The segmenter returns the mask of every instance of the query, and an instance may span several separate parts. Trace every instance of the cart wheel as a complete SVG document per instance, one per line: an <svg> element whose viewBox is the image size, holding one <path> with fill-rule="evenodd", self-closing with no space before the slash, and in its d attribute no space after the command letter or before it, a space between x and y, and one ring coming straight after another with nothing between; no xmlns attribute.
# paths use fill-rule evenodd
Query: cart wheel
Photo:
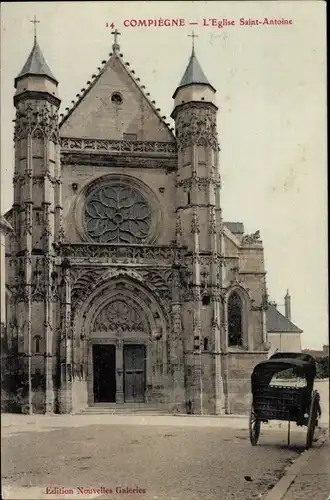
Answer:
<svg viewBox="0 0 330 500"><path fill-rule="evenodd" d="M309 412L308 422L307 427L306 448L307 449L311 448L312 447L315 428L317 424L318 404L315 391L314 393L313 391L312 395Z"/></svg>
<svg viewBox="0 0 330 500"><path fill-rule="evenodd" d="M249 418L249 429L250 441L253 447L257 445L260 434L261 423L260 421L255 414L254 409L252 403Z"/></svg>

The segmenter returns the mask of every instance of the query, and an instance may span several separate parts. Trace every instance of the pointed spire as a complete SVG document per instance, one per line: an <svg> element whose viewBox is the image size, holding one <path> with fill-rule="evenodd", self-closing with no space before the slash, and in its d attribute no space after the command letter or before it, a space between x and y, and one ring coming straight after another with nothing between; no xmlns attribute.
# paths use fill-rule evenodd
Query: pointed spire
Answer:
<svg viewBox="0 0 330 500"><path fill-rule="evenodd" d="M34 15L34 20L30 22L34 23L34 43L31 51L22 69L18 75L15 79L15 88L16 86L17 80L29 75L38 75L47 77L51 80L56 84L58 83L46 62L39 45L37 40L36 25L38 22Z"/></svg>
<svg viewBox="0 0 330 500"><path fill-rule="evenodd" d="M195 48L194 39L198 37L198 35L195 35L193 31L192 35L187 35L192 37L192 50L190 58L187 66L179 85L174 93L173 97L174 99L177 93L180 88L185 87L189 85L198 84L209 86L215 93L216 91L210 83L204 73L196 56L195 52Z"/></svg>
<svg viewBox="0 0 330 500"><path fill-rule="evenodd" d="M192 84L201 84L210 85L210 84L202 69L198 60L197 59L194 46L192 48L192 53L188 64L184 74L179 85L179 87Z"/></svg>

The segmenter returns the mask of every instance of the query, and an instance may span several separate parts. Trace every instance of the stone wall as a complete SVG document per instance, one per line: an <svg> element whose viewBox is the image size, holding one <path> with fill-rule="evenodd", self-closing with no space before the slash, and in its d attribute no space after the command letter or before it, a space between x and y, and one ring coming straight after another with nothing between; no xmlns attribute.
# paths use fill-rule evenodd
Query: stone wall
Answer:
<svg viewBox="0 0 330 500"><path fill-rule="evenodd" d="M269 331L268 336L268 341L272 344L272 348L275 349L275 348L282 352L301 352L301 333L294 333L278 332L274 333Z"/></svg>
<svg viewBox="0 0 330 500"><path fill-rule="evenodd" d="M237 351L228 354L228 389L229 413L238 414L244 414L249 411L251 403L251 376L255 365L261 361L267 358L267 353L262 351L258 352Z"/></svg>

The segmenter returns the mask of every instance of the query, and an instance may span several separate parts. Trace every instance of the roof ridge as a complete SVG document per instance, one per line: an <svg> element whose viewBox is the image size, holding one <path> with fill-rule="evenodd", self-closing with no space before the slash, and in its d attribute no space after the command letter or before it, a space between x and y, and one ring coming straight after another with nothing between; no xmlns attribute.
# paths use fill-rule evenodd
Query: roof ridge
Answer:
<svg viewBox="0 0 330 500"><path fill-rule="evenodd" d="M128 75L139 89L153 110L160 120L167 128L175 141L174 128L170 124L166 122L166 116L162 116L160 113L160 109L155 106L156 101L150 99L150 93L145 91L145 85L140 85L140 78L135 77L135 71L129 68L130 63L123 61L123 54L119 54L115 52L110 52L108 61L103 60L102 63L103 67L98 67L98 75L92 74L92 81L87 81L88 87L85 89L81 89L82 94L77 94L76 97L78 98L76 102L72 101L72 108L66 107L65 110L67 111L66 116L64 113L60 114L61 119L59 126L61 127L66 121L73 112L78 106L83 99L90 91L94 86L109 65L111 60L114 58L118 58L122 66L126 71Z"/></svg>

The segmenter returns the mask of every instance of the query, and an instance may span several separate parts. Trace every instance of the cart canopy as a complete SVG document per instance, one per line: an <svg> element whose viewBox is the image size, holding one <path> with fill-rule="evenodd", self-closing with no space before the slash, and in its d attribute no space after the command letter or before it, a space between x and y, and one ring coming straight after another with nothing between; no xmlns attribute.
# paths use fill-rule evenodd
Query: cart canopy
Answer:
<svg viewBox="0 0 330 500"><path fill-rule="evenodd" d="M267 387L270 383L274 375L291 368L294 369L298 376L306 379L307 387L311 390L313 386L315 375L316 377L316 365L315 360L311 355L300 353L277 353L270 358L270 359L262 361L255 366L251 377L252 389L252 393L261 388Z"/></svg>

